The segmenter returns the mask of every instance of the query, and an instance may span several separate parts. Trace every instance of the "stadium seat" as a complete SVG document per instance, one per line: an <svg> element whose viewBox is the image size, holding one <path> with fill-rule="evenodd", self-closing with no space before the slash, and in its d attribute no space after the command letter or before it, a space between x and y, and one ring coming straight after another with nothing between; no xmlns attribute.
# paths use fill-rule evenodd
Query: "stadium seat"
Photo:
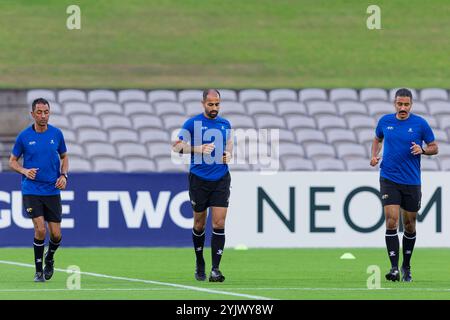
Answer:
<svg viewBox="0 0 450 320"><path fill-rule="evenodd" d="M171 115L181 115L185 116L185 112L184 108L182 104L177 102L173 102L167 101L169 102L158 102L154 103L154 107L156 115L160 116ZM198 107L201 107L200 103Z"/></svg>
<svg viewBox="0 0 450 320"><path fill-rule="evenodd" d="M282 102L278 102L276 106L278 114L282 116L295 115L307 115L306 106L302 103L290 101L280 101Z"/></svg>
<svg viewBox="0 0 450 320"><path fill-rule="evenodd" d="M435 101L431 101L427 102L429 113L430 115L440 117L438 116L446 115L450 114L450 102L448 101L439 101L433 100Z"/></svg>
<svg viewBox="0 0 450 320"><path fill-rule="evenodd" d="M95 172L123 172L124 170L124 166L122 162L122 161L116 159L108 158L97 158L93 160L93 168Z"/></svg>
<svg viewBox="0 0 450 320"><path fill-rule="evenodd" d="M444 159L440 159L440 166L441 170L446 171L450 171L450 158L446 158Z"/></svg>
<svg viewBox="0 0 450 320"><path fill-rule="evenodd" d="M310 143L305 145L305 149L307 157L307 158L315 160L321 158L334 158L336 155L333 146L323 143Z"/></svg>
<svg viewBox="0 0 450 320"><path fill-rule="evenodd" d="M327 94L326 90L317 88L307 88L299 91L299 100L300 102L304 102L310 100L327 100Z"/></svg>
<svg viewBox="0 0 450 320"><path fill-rule="evenodd" d="M58 102L62 104L66 102L73 101L85 102L87 101L86 94L84 91L78 90L73 90L69 89L67 90L62 90L58 91Z"/></svg>
<svg viewBox="0 0 450 320"><path fill-rule="evenodd" d="M115 128L120 128L131 129L132 127L132 123L130 119L121 115L105 115L101 117L103 128L103 129L108 130Z"/></svg>
<svg viewBox="0 0 450 320"><path fill-rule="evenodd" d="M82 128L101 128L101 123L99 118L91 116L92 115L72 115L71 117L72 127L73 129L78 130Z"/></svg>
<svg viewBox="0 0 450 320"><path fill-rule="evenodd" d="M285 117L288 129L292 130L300 128L311 128L315 129L316 128L316 124L314 118L308 116L296 115L295 116L291 116Z"/></svg>
<svg viewBox="0 0 450 320"><path fill-rule="evenodd" d="M331 158L327 159L319 159L315 161L315 165L317 170L320 171L342 171L346 170L345 165L343 161L339 159L334 159Z"/></svg>
<svg viewBox="0 0 450 320"><path fill-rule="evenodd" d="M76 142L77 140L76 135L74 131L66 128L62 128L64 129L61 129L62 133L63 133L64 139L66 143L69 142Z"/></svg>
<svg viewBox="0 0 450 320"><path fill-rule="evenodd" d="M296 141L294 132L290 130L286 129L279 129L279 141L290 142L294 142Z"/></svg>
<svg viewBox="0 0 450 320"><path fill-rule="evenodd" d="M287 89L274 89L269 92L269 100L270 102L287 101L298 101L298 98L297 93L295 90Z"/></svg>
<svg viewBox="0 0 450 320"><path fill-rule="evenodd" d="M441 159L446 158L450 158L450 143L439 143L438 146L439 152L437 156L438 157Z"/></svg>
<svg viewBox="0 0 450 320"><path fill-rule="evenodd" d="M314 116L324 114L335 115L338 113L334 104L328 101L310 101L306 103L306 108L309 116Z"/></svg>
<svg viewBox="0 0 450 320"><path fill-rule="evenodd" d="M83 144L87 142L108 142L108 136L107 132L101 129L97 128L80 128L78 131L77 135L78 137L77 142L81 144Z"/></svg>
<svg viewBox="0 0 450 320"><path fill-rule="evenodd" d="M364 129L355 130L358 141L360 144L364 144L368 142L372 143L375 137L375 129L369 128L362 128Z"/></svg>
<svg viewBox="0 0 450 320"><path fill-rule="evenodd" d="M70 156L70 172L89 172L93 171L91 164L91 162L85 159L79 158L74 156Z"/></svg>
<svg viewBox="0 0 450 320"><path fill-rule="evenodd" d="M151 103L162 101L177 101L176 94L174 91L168 90L153 90L148 92L148 101Z"/></svg>
<svg viewBox="0 0 450 320"><path fill-rule="evenodd" d="M116 146L119 158L132 157L132 156L139 157L148 157L148 154L147 149L144 145L134 142L126 142L124 143L120 143L116 144Z"/></svg>
<svg viewBox="0 0 450 320"><path fill-rule="evenodd" d="M178 102L183 103L190 101L194 101L199 103L200 104L203 99L203 91L201 90L183 90L178 93Z"/></svg>
<svg viewBox="0 0 450 320"><path fill-rule="evenodd" d="M354 159L349 159L344 162L346 162L347 170L352 171L374 171L378 170L377 167L372 167L370 164L370 159L366 159L360 158L361 159L356 158Z"/></svg>
<svg viewBox="0 0 450 320"><path fill-rule="evenodd" d="M169 143L170 139L169 133L167 131L159 129L153 128L146 128L148 129L143 129L139 131L139 140L141 143L154 142L164 142Z"/></svg>
<svg viewBox="0 0 450 320"><path fill-rule="evenodd" d="M33 89L35 90L31 90L27 91L27 101L28 105L32 105L31 104L35 99L39 98L43 98L47 100L51 103L52 101L56 103L56 96L53 90L41 89Z"/></svg>
<svg viewBox="0 0 450 320"><path fill-rule="evenodd" d="M92 158L96 157L107 156L112 158L116 158L117 155L116 150L114 146L108 143L96 142L90 142L84 144L86 150L86 154L88 158Z"/></svg>
<svg viewBox="0 0 450 320"><path fill-rule="evenodd" d="M375 119L369 116L357 115L350 115L345 117L349 128L353 130L363 128L371 128L375 129L376 126Z"/></svg>
<svg viewBox="0 0 450 320"><path fill-rule="evenodd" d="M233 129L241 128L245 129L246 128L250 128L254 129L255 127L254 121L253 121L252 117L245 115L229 115L225 118L231 123Z"/></svg>
<svg viewBox="0 0 450 320"><path fill-rule="evenodd" d="M346 120L342 117L331 115L319 115L315 117L317 122L317 125L318 129L323 130L333 128L347 128Z"/></svg>
<svg viewBox="0 0 450 320"><path fill-rule="evenodd" d="M148 143L148 153L150 157L150 158L155 159L159 157L170 157L172 152L170 144L161 142L155 142L153 143Z"/></svg>
<svg viewBox="0 0 450 320"><path fill-rule="evenodd" d="M268 99L267 93L263 90L255 89L247 89L245 90L241 90L239 93L239 100L242 104L243 103L251 101L267 101Z"/></svg>
<svg viewBox="0 0 450 320"><path fill-rule="evenodd" d="M449 140L447 134L445 130L437 129L433 129L433 132L435 137L435 141L437 141L439 143L447 143Z"/></svg>
<svg viewBox="0 0 450 320"><path fill-rule="evenodd" d="M146 102L128 102L123 104L123 112L125 116L129 117L133 115L140 114L153 114L154 112L152 105Z"/></svg>
<svg viewBox="0 0 450 320"><path fill-rule="evenodd" d="M84 158L85 156L85 152L80 144L72 143L66 143L67 150L70 157L70 166L71 168L72 160L72 156L75 156L80 158Z"/></svg>
<svg viewBox="0 0 450 320"><path fill-rule="evenodd" d="M251 166L249 164L245 163L239 164L241 163L230 163L229 165L228 163L229 169L231 172L236 171L251 171Z"/></svg>
<svg viewBox="0 0 450 320"><path fill-rule="evenodd" d="M163 124L162 120L158 117L153 115L145 115L137 114L139 115L135 115L131 116L132 123L135 130L140 130L146 128L157 128L161 129L164 127Z"/></svg>
<svg viewBox="0 0 450 320"><path fill-rule="evenodd" d="M413 103L412 107L411 112L420 115L428 115L429 113L425 103L420 101L413 101Z"/></svg>
<svg viewBox="0 0 450 320"><path fill-rule="evenodd" d="M247 109L247 113L252 116L260 114L269 114L271 115L276 114L276 109L273 103L269 102L259 101L254 101L246 103Z"/></svg>
<svg viewBox="0 0 450 320"><path fill-rule="evenodd" d="M167 116L163 116L163 122L166 130L167 130L170 132L175 129L183 128L182 127L183 125L187 119L186 116L178 115L165 115Z"/></svg>
<svg viewBox="0 0 450 320"><path fill-rule="evenodd" d="M196 101L185 102L185 111L186 117L188 117L190 118L200 114L203 113L204 110L202 104ZM219 111L219 116L223 117L222 108Z"/></svg>
<svg viewBox="0 0 450 320"><path fill-rule="evenodd" d="M58 115L54 114L56 115L51 115L49 119L49 124L50 124L61 129L70 129L71 127L70 123L68 118L62 115Z"/></svg>
<svg viewBox="0 0 450 320"><path fill-rule="evenodd" d="M124 158L125 166L125 171L128 172L151 172L156 171L156 167L155 162L149 159L137 157L130 157L125 159Z"/></svg>
<svg viewBox="0 0 450 320"><path fill-rule="evenodd" d="M220 97L222 102L227 101L236 101L239 99L235 90L225 89L218 89L218 90L220 93Z"/></svg>
<svg viewBox="0 0 450 320"><path fill-rule="evenodd" d="M336 102L337 112L340 116L343 116L353 114L367 115L368 113L365 104L357 101L349 101L346 100L342 101L338 101Z"/></svg>
<svg viewBox="0 0 450 320"><path fill-rule="evenodd" d="M425 88L427 89L422 89L420 92L420 100L426 102L424 101L431 100L442 100L446 101L449 100L449 96L447 91L445 89L435 88Z"/></svg>
<svg viewBox="0 0 450 320"><path fill-rule="evenodd" d="M88 92L87 97L87 101L92 104L98 102L103 102L107 101L112 102L116 102L117 100L116 94L114 91L110 90L105 90L99 89L101 90L92 90Z"/></svg>
<svg viewBox="0 0 450 320"><path fill-rule="evenodd" d="M368 158L365 148L362 145L354 143L343 143L336 146L338 158L346 160L348 159L357 158Z"/></svg>
<svg viewBox="0 0 450 320"><path fill-rule="evenodd" d="M56 114L60 115L63 114L63 110L62 105L56 102L49 102L50 106L50 117L52 114Z"/></svg>
<svg viewBox="0 0 450 320"><path fill-rule="evenodd" d="M113 144L115 144L121 142L135 142L135 143L139 142L139 137L138 133L134 130L130 129L124 129L118 128L120 129L110 129L109 132L109 142Z"/></svg>
<svg viewBox="0 0 450 320"><path fill-rule="evenodd" d="M354 131L346 129L336 128L325 130L326 142L332 145L336 143L349 142L356 143L357 141Z"/></svg>
<svg viewBox="0 0 450 320"><path fill-rule="evenodd" d="M370 101L372 102L367 102L368 110L369 115L375 117L376 117L380 115L392 114L396 112L395 108L393 104L389 102L377 101Z"/></svg>
<svg viewBox="0 0 450 320"><path fill-rule="evenodd" d="M374 100L389 101L388 94L386 90L385 89L375 88L365 88L367 89L362 89L360 92L360 101L366 102L367 101Z"/></svg>
<svg viewBox="0 0 450 320"><path fill-rule="evenodd" d="M156 159L156 163L157 171L160 172L187 172L188 170L188 166L183 164L176 164L172 162L170 157L162 158Z"/></svg>
<svg viewBox="0 0 450 320"><path fill-rule="evenodd" d="M449 129L450 127L450 115L445 115L438 118L439 128L441 128L443 130Z"/></svg>
<svg viewBox="0 0 450 320"><path fill-rule="evenodd" d="M280 142L279 147L279 156L282 158L286 156L293 156L304 157L305 155L304 149L303 149L301 145L294 143L284 142Z"/></svg>
<svg viewBox="0 0 450 320"><path fill-rule="evenodd" d="M438 161L436 159L429 157L431 158L426 157L422 157L421 162L421 169L424 171L438 171L440 170Z"/></svg>
<svg viewBox="0 0 450 320"><path fill-rule="evenodd" d="M329 94L329 100L335 102L333 101L346 100L350 100L357 101L358 99L358 94L356 90L355 89L347 88L335 88L337 89L332 89Z"/></svg>
<svg viewBox="0 0 450 320"><path fill-rule="evenodd" d="M65 116L69 116L73 114L85 114L92 115L93 113L93 109L91 105L87 103L83 102L65 102L63 106L64 114ZM53 111L52 106L51 104L51 109L53 113Z"/></svg>
<svg viewBox="0 0 450 320"><path fill-rule="evenodd" d="M326 138L324 132L316 129L306 128L304 129L299 129L295 130L296 138L297 141L302 144L310 142L321 142L325 143L326 142Z"/></svg>
<svg viewBox="0 0 450 320"><path fill-rule="evenodd" d="M286 127L286 125L283 118L275 115L266 114L264 115L259 115L255 116L256 127L260 129L263 128L277 128L281 129Z"/></svg>
<svg viewBox="0 0 450 320"><path fill-rule="evenodd" d="M281 159L283 166L284 170L289 171L313 171L314 169L314 164L312 160L298 157L286 157Z"/></svg>
<svg viewBox="0 0 450 320"><path fill-rule="evenodd" d="M122 90L118 92L118 102L121 103L133 101L147 101L147 97L145 92L141 90L127 89L129 90Z"/></svg>
<svg viewBox="0 0 450 320"><path fill-rule="evenodd" d="M111 115L113 114L118 115L123 115L123 109L121 105L117 103L113 102L98 102L94 104L94 113L96 116Z"/></svg>
<svg viewBox="0 0 450 320"><path fill-rule="evenodd" d="M231 101L223 101L221 104L219 115L226 118L228 114L239 114L246 115L247 113L245 108L243 104L239 102ZM203 108L199 104L197 107L197 114L199 114L203 112Z"/></svg>

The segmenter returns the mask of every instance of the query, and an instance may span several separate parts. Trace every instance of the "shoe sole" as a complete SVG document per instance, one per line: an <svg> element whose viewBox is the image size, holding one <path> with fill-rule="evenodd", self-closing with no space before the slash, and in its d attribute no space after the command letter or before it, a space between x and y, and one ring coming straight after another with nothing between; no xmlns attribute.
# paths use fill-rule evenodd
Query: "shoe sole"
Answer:
<svg viewBox="0 0 450 320"><path fill-rule="evenodd" d="M205 281L206 279L206 275L200 275L200 276L196 274L195 277L196 280L199 281Z"/></svg>
<svg viewBox="0 0 450 320"><path fill-rule="evenodd" d="M209 281L210 282L222 282L226 279L224 277L222 278L211 278L210 276Z"/></svg>

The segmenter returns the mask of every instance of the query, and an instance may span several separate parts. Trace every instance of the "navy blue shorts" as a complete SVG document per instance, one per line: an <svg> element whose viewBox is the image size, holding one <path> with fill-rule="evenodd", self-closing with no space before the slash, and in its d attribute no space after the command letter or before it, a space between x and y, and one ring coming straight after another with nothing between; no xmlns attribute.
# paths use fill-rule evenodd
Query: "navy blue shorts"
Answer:
<svg viewBox="0 0 450 320"><path fill-rule="evenodd" d="M210 181L204 180L197 176L189 172L189 194L192 207L195 212L203 212L209 207L229 207L229 202L231 177L229 172L217 181Z"/></svg>
<svg viewBox="0 0 450 320"><path fill-rule="evenodd" d="M39 195L23 195L23 204L24 210L27 216L33 218L43 216L45 221L49 222L53 222L60 223L62 219L62 210L61 199L60 195L41 196Z"/></svg>
<svg viewBox="0 0 450 320"><path fill-rule="evenodd" d="M380 177L380 188L381 198L383 206L390 205L398 205L405 210L411 212L418 212L421 206L421 200L422 194L420 185L411 185L399 184L392 181L383 177Z"/></svg>

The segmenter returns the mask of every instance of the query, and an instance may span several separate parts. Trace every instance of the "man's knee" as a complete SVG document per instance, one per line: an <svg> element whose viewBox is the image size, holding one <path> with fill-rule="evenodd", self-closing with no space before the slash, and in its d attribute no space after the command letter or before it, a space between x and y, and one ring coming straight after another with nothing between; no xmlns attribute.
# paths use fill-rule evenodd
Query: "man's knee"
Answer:
<svg viewBox="0 0 450 320"><path fill-rule="evenodd" d="M220 229L224 229L225 227L225 220L224 218L222 219L218 219L214 221L213 222L213 228Z"/></svg>
<svg viewBox="0 0 450 320"><path fill-rule="evenodd" d="M404 230L409 233L414 233L416 230L416 222L414 221L405 221L404 224Z"/></svg>
<svg viewBox="0 0 450 320"><path fill-rule="evenodd" d="M387 218L386 219L386 228L389 229L397 229L398 227L398 220L397 218L389 217Z"/></svg>
<svg viewBox="0 0 450 320"><path fill-rule="evenodd" d="M45 239L46 234L46 230L45 226L39 226L35 227L35 237L40 240Z"/></svg>

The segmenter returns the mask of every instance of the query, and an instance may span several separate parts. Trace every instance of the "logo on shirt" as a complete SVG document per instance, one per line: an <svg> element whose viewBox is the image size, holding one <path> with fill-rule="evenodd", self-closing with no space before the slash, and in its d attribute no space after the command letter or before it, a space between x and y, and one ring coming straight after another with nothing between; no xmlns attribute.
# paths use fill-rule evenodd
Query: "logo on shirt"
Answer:
<svg viewBox="0 0 450 320"><path fill-rule="evenodd" d="M222 124L221 129L224 130L225 130L225 128Z"/></svg>
<svg viewBox="0 0 450 320"><path fill-rule="evenodd" d="M395 128L393 126L389 126L388 125L387 130L392 130Z"/></svg>
<svg viewBox="0 0 450 320"><path fill-rule="evenodd" d="M51 139L50 144L54 144L54 141L55 140Z"/></svg>
<svg viewBox="0 0 450 320"><path fill-rule="evenodd" d="M409 133L412 133L413 131L412 127L411 129L410 127L408 130Z"/></svg>
<svg viewBox="0 0 450 320"><path fill-rule="evenodd" d="M200 127L203 129L201 130L207 130L209 128L205 126Z"/></svg>
<svg viewBox="0 0 450 320"><path fill-rule="evenodd" d="M35 145L36 143L36 141L31 141L30 140L29 145Z"/></svg>

